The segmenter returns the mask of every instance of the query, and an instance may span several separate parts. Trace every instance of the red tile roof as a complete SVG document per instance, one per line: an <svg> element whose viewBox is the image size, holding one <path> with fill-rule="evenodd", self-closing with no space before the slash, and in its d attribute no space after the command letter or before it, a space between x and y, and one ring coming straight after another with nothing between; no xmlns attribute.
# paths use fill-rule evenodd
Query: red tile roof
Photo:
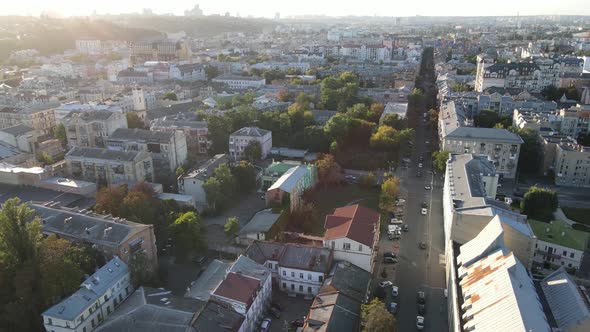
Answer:
<svg viewBox="0 0 590 332"><path fill-rule="evenodd" d="M256 293L260 287L259 281L256 279L231 272L227 274L225 279L217 288L213 293L216 295L234 300L245 304L248 309L253 302L256 294Z"/></svg>
<svg viewBox="0 0 590 332"><path fill-rule="evenodd" d="M375 230L378 224L380 215L375 211L357 204L338 208L331 215L327 215L325 221L325 228L326 230L324 238L327 240L341 238L345 237L371 247L374 242Z"/></svg>

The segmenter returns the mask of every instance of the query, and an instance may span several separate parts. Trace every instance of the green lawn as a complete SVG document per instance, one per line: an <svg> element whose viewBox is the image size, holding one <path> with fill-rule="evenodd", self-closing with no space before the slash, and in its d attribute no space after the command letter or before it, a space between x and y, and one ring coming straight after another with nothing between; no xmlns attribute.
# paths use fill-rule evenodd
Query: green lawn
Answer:
<svg viewBox="0 0 590 332"><path fill-rule="evenodd" d="M579 223L581 223L590 226L590 209L582 208L575 208L563 207L562 209L566 216L570 219Z"/></svg>
<svg viewBox="0 0 590 332"><path fill-rule="evenodd" d="M379 211L379 197L380 191L378 187L371 189L366 189L356 185L340 185L342 186L331 187L325 190L320 186L318 188L310 197L318 213L320 220L314 224L313 230L313 234L320 235L324 234L323 223L327 214L332 214L335 208L351 204L357 204L374 209L375 211Z"/></svg>
<svg viewBox="0 0 590 332"><path fill-rule="evenodd" d="M562 221L553 221L552 224L547 223L530 219L529 221L534 233L539 240L550 242L580 250L584 250L586 242L589 238L590 234L572 229L569 225ZM549 228L549 232L547 232L547 228ZM565 234L562 236L562 231Z"/></svg>

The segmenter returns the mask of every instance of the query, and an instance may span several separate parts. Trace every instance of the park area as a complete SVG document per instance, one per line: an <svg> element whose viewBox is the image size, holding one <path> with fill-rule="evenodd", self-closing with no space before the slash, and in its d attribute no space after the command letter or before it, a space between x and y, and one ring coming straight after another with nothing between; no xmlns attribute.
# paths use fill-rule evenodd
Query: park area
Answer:
<svg viewBox="0 0 590 332"><path fill-rule="evenodd" d="M584 208L576 208L562 207L561 209L568 218L576 222L590 226L590 209Z"/></svg>

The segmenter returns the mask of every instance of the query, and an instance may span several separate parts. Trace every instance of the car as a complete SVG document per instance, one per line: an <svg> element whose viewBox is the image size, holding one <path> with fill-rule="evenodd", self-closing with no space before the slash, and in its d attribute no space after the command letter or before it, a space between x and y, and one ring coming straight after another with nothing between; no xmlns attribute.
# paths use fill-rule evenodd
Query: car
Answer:
<svg viewBox="0 0 590 332"><path fill-rule="evenodd" d="M272 320L269 318L264 318L260 326L260 330L261 332L265 332L270 331L270 325Z"/></svg>
<svg viewBox="0 0 590 332"><path fill-rule="evenodd" d="M398 225L403 223L403 220L397 219L398 218L393 218L390 220L390 224L393 224Z"/></svg>
<svg viewBox="0 0 590 332"><path fill-rule="evenodd" d="M384 288L388 287L393 286L392 282L387 280L383 280L385 281L381 281L379 284L380 287Z"/></svg>
<svg viewBox="0 0 590 332"><path fill-rule="evenodd" d="M391 240L397 240L401 238L400 234L398 233L389 233L388 235L388 239Z"/></svg>
<svg viewBox="0 0 590 332"><path fill-rule="evenodd" d="M397 263L397 259L392 257L384 257L383 262L389 264L395 264Z"/></svg>
<svg viewBox="0 0 590 332"><path fill-rule="evenodd" d="M424 161L424 157L422 155L421 157L420 155L419 160L420 163Z"/></svg>
<svg viewBox="0 0 590 332"><path fill-rule="evenodd" d="M417 330L424 330L424 322L425 320L423 316L417 316L416 319L416 326Z"/></svg>
<svg viewBox="0 0 590 332"><path fill-rule="evenodd" d="M418 165L418 168L422 168L423 166L422 162L421 164L420 162Z"/></svg>
<svg viewBox="0 0 590 332"><path fill-rule="evenodd" d="M195 258L194 256L192 260L193 262L193 263L201 265L202 264L206 261L207 258L203 256L195 256Z"/></svg>
<svg viewBox="0 0 590 332"><path fill-rule="evenodd" d="M398 286L393 286L392 289L392 295L393 297L397 297L399 293L399 289Z"/></svg>
<svg viewBox="0 0 590 332"><path fill-rule="evenodd" d="M304 323L304 319L300 318L293 320L290 323L292 327L303 327Z"/></svg>
<svg viewBox="0 0 590 332"><path fill-rule="evenodd" d="M426 185L424 188L426 189L424 190L431 190L432 189L430 185Z"/></svg>
<svg viewBox="0 0 590 332"><path fill-rule="evenodd" d="M351 175L345 175L345 177L344 178L349 181L355 181L358 179L355 176Z"/></svg>
<svg viewBox="0 0 590 332"><path fill-rule="evenodd" d="M388 308L389 312L393 313L391 314L396 314L398 309L398 304L395 302L390 302Z"/></svg>
<svg viewBox="0 0 590 332"><path fill-rule="evenodd" d="M426 300L425 292L423 291L418 291L417 294L417 303L420 304L426 304Z"/></svg>
<svg viewBox="0 0 590 332"><path fill-rule="evenodd" d="M270 314L276 318L280 318L281 314L280 310L276 308L271 306L269 310Z"/></svg>
<svg viewBox="0 0 590 332"><path fill-rule="evenodd" d="M407 224L402 226L402 229L404 232L408 232L409 231L409 227Z"/></svg>
<svg viewBox="0 0 590 332"><path fill-rule="evenodd" d="M260 198L262 200L266 200L266 196L265 195L261 195Z"/></svg>
<svg viewBox="0 0 590 332"><path fill-rule="evenodd" d="M420 250L421 249L426 249L426 243L423 241L419 243Z"/></svg>
<svg viewBox="0 0 590 332"><path fill-rule="evenodd" d="M430 141L426 140L425 143L426 144L430 144Z"/></svg>
<svg viewBox="0 0 590 332"><path fill-rule="evenodd" d="M428 208L428 203L426 201L422 201L421 203L421 207L424 208Z"/></svg>
<svg viewBox="0 0 590 332"><path fill-rule="evenodd" d="M401 198L397 198L399 199L396 199L396 203L398 204L402 204L406 203L406 200Z"/></svg>
<svg viewBox="0 0 590 332"><path fill-rule="evenodd" d="M426 308L424 304L418 304L417 306L418 310L418 314L420 315L424 315L426 312Z"/></svg>
<svg viewBox="0 0 590 332"><path fill-rule="evenodd" d="M421 210L421 214L423 215L427 215L427 209L426 208L422 208Z"/></svg>
<svg viewBox="0 0 590 332"><path fill-rule="evenodd" d="M398 256L392 252L384 252L384 257L390 257L395 258Z"/></svg>

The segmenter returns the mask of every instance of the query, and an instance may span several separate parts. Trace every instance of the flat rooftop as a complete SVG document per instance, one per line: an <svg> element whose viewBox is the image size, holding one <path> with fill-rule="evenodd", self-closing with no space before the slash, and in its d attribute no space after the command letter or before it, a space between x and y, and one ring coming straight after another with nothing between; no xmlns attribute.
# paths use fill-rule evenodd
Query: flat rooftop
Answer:
<svg viewBox="0 0 590 332"><path fill-rule="evenodd" d="M529 223L538 239L543 241L557 244L582 251L585 249L586 243L590 237L590 234L582 231L575 230L565 222L560 220L552 221L552 224L547 223L535 220L529 219Z"/></svg>

